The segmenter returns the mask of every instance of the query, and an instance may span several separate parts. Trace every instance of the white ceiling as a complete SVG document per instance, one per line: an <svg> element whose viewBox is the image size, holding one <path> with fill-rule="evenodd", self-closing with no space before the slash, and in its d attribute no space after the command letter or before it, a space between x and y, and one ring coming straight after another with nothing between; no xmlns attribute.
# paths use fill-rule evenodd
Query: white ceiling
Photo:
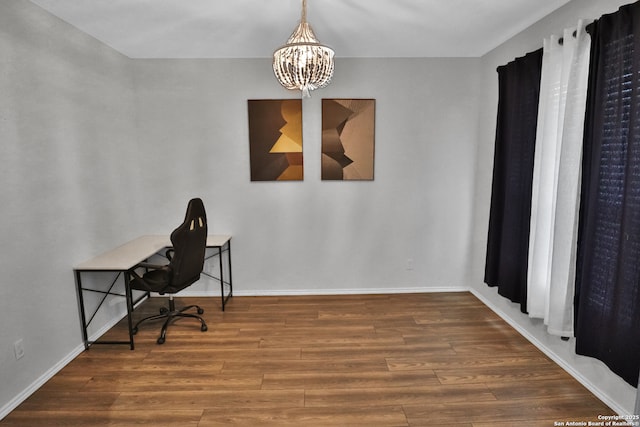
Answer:
<svg viewBox="0 0 640 427"><path fill-rule="evenodd" d="M269 58L274 50L284 44L301 18L302 0L30 0L46 10L131 58ZM337 57L476 57L481 56L571 0L307 0L307 19L319 40L334 49Z"/></svg>

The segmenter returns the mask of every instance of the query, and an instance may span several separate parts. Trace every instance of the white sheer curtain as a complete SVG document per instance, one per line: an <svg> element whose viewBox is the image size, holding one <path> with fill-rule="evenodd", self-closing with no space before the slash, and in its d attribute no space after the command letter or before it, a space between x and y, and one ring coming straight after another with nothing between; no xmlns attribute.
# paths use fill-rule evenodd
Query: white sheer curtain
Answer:
<svg viewBox="0 0 640 427"><path fill-rule="evenodd" d="M530 317L543 319L551 334L562 336L573 336L573 306L577 228L582 144L590 48L590 37L585 30L586 23L579 21L577 28L565 30L562 37L552 36L544 40L542 71L534 166L528 272L527 309Z"/></svg>

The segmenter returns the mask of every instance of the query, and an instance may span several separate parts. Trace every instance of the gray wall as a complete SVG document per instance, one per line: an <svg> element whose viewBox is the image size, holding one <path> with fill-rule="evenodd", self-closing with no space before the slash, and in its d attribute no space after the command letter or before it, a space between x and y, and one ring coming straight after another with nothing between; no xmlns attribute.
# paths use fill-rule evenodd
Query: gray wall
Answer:
<svg viewBox="0 0 640 427"><path fill-rule="evenodd" d="M0 409L28 389L36 380L59 367L80 344L80 332L72 266L87 257L134 236L140 223L140 212L135 203L136 191L139 186L138 171L134 168L136 156L133 74L130 60L58 20L29 2L12 0L0 2L0 193L0 272ZM23 338L25 355L20 361L14 358L13 343Z"/></svg>
<svg viewBox="0 0 640 427"><path fill-rule="evenodd" d="M305 178L303 182L249 182L247 99L299 97L281 88L273 77L269 59L261 60L135 60L139 144L146 153L140 161L157 169L140 180L146 192L155 197L166 192L169 206L183 206L185 193L202 195L209 210L212 231L233 234L234 278L238 294L251 294L386 291L409 289L464 287L467 261L479 85L476 59L361 60L339 59L335 79L329 87L303 100L303 127ZM321 97L376 98L375 181L366 182L321 182L320 172ZM160 209L149 213L148 225L165 231L176 219ZM414 270L405 270L408 258L414 259Z"/></svg>
<svg viewBox="0 0 640 427"><path fill-rule="evenodd" d="M488 218L489 216L497 104L498 100L498 82L496 68L516 58L541 47L543 38L555 33L559 33L565 28L574 27L580 18L590 21L604 14L616 11L620 5L631 3L626 0L574 0L562 8L497 48L482 58L481 83L483 89L480 111L480 126L477 141L477 160L474 195L475 199L472 231L471 235L473 254L469 279L473 292L524 334L547 351L550 356L592 389L604 401L616 410L629 414L633 413L636 390L610 371L600 362L595 359L575 355L575 341L563 342L559 338L547 334L544 327L539 320L533 320L520 313L519 306L498 295L495 288L490 288L483 283Z"/></svg>

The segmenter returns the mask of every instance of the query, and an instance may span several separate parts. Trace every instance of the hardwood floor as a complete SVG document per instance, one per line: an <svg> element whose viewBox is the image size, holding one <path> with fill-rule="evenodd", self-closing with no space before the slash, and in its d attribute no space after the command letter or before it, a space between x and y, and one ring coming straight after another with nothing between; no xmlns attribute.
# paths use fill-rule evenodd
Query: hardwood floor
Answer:
<svg viewBox="0 0 640 427"><path fill-rule="evenodd" d="M95 346L84 352L0 422L0 426L184 426L203 427L234 424L257 426L270 425L321 426L335 425L400 426L554 426L554 422L597 421L597 416L615 413L469 293L280 297L234 297L222 314L218 298L199 298L209 330L203 333L196 322L184 319L171 326L164 345L156 345L159 323L144 324L136 337L136 350L114 345ZM156 312L163 301L153 297L136 310L136 319ZM113 339L127 333L123 321L103 337ZM178 307L194 299L176 298Z"/></svg>

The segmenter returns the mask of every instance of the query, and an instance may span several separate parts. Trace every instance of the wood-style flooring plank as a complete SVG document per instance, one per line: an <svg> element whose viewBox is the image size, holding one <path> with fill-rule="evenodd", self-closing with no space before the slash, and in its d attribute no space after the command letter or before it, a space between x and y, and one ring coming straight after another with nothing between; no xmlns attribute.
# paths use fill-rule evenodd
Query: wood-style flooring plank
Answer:
<svg viewBox="0 0 640 427"><path fill-rule="evenodd" d="M557 379L541 381L515 381L492 379L486 383L498 400L515 400L528 399L534 401L541 399L550 399L554 397L579 396L590 399L594 396L579 383L567 375L562 379ZM598 400L595 397L591 405ZM600 409L605 404L600 404Z"/></svg>
<svg viewBox="0 0 640 427"><path fill-rule="evenodd" d="M466 384L464 385L430 385L426 386L418 385L407 387L361 388L339 389L313 389L305 391L305 407L335 407L373 405L422 405L436 402L471 402L497 399L486 386L481 384Z"/></svg>
<svg viewBox="0 0 640 427"><path fill-rule="evenodd" d="M387 370L387 366L386 361L382 358L374 359L356 359L324 360L320 362L317 360L289 360L285 361L269 360L256 361L248 360L226 362L222 371L224 373L263 373L322 372L327 372L354 373L366 371L383 371Z"/></svg>
<svg viewBox="0 0 640 427"><path fill-rule="evenodd" d="M91 410L97 412L104 411L108 411L119 397L120 393L112 391L87 393L82 391L78 392L74 391L40 391L31 396L18 407L18 412L45 411L71 411L75 409Z"/></svg>
<svg viewBox="0 0 640 427"><path fill-rule="evenodd" d="M130 411L143 408L148 411L172 409L176 410L191 409L233 408L240 410L247 408L278 408L305 407L305 401L304 390L241 390L235 389L231 392L227 390L187 391L176 391L169 388L152 393L122 392L110 406L112 410L120 411L121 410Z"/></svg>
<svg viewBox="0 0 640 427"><path fill-rule="evenodd" d="M199 346L188 350L183 347L180 348L174 347L163 347L162 349L152 353L144 359L144 363L152 363L152 364L182 361L189 362L195 362L196 364L208 362L214 364L228 361L249 360L253 361L258 360L276 360L280 361L291 360L299 360L301 357L301 350L299 347L263 348L239 348L216 346L209 348L203 348Z"/></svg>
<svg viewBox="0 0 640 427"><path fill-rule="evenodd" d="M450 423L471 423L475 426L494 423L498 425L502 422L509 426L524 425L538 425L553 426L553 421L563 421L567 420L567 414L571 414L574 420L597 421L597 409L605 410L602 405L587 399L591 403L596 403L596 408L591 408L586 405L583 397L573 396L564 396L551 399L539 399L534 406L527 400L502 400L471 402L430 403L418 406L404 405L404 411L411 426L440 425Z"/></svg>
<svg viewBox="0 0 640 427"><path fill-rule="evenodd" d="M267 411L256 409L238 411L231 408L220 410L205 410L201 421L198 427L212 427L238 425L254 427L255 426L293 426L297 427L352 426L379 427L392 426L396 427L409 426L401 406L367 406L362 407L338 408L333 408L329 411L325 408L296 408L274 409Z"/></svg>
<svg viewBox="0 0 640 427"><path fill-rule="evenodd" d="M410 387L416 384L429 385L439 385L438 377L431 371L411 371L401 372L365 371L353 373L336 372L296 373L265 373L262 388L267 389L340 389L363 388L404 387Z"/></svg>
<svg viewBox="0 0 640 427"><path fill-rule="evenodd" d="M382 336L374 334L363 335L345 335L335 336L334 334L320 335L315 334L311 337L308 333L295 337L296 341L296 345L306 348L348 347L361 347L365 348L373 346L393 346L397 347L404 346L406 342L401 336ZM285 347L291 343L292 336L280 336L271 338L268 337L261 340L260 345L261 348L272 348Z"/></svg>
<svg viewBox="0 0 640 427"><path fill-rule="evenodd" d="M420 357L426 358L430 355L439 354L455 355L456 353L448 343L439 343L434 343L418 345L379 345L357 346L359 345L321 348L314 347L303 349L301 356L303 360L316 359L323 360L330 359L334 360L347 359L351 359L388 358L414 355Z"/></svg>
<svg viewBox="0 0 640 427"><path fill-rule="evenodd" d="M203 410L157 410L153 412L141 410L125 411L92 411L77 409L73 410L29 411L15 411L1 422L4 427L117 427L146 426L151 427L198 427L203 415Z"/></svg>
<svg viewBox="0 0 640 427"><path fill-rule="evenodd" d="M160 376L154 372L143 372L132 375L128 374L124 375L96 375L83 385L83 390L89 392L97 392L112 391L123 392L154 393L161 390L188 391L227 390L260 390L263 385L262 375L232 375L204 372L194 375L179 371L169 375L163 372Z"/></svg>
<svg viewBox="0 0 640 427"><path fill-rule="evenodd" d="M467 368L445 369L438 369L434 372L442 384L462 384L479 383L484 384L496 381L525 381L558 380L556 379L567 380L570 378L567 373L560 370L542 369L532 369L532 366L523 365L517 366L512 365L508 366L480 367Z"/></svg>
<svg viewBox="0 0 640 427"><path fill-rule="evenodd" d="M514 366L526 366L538 370L545 370L549 369L555 371L557 366L552 361L542 354L515 356L509 355L505 356L499 355L475 355L471 354L459 355L440 355L436 354L426 358L418 356L409 357L405 356L398 358L386 358L390 371L416 370L420 369L439 370L449 369L456 370L460 370L477 367L486 368L496 368Z"/></svg>

